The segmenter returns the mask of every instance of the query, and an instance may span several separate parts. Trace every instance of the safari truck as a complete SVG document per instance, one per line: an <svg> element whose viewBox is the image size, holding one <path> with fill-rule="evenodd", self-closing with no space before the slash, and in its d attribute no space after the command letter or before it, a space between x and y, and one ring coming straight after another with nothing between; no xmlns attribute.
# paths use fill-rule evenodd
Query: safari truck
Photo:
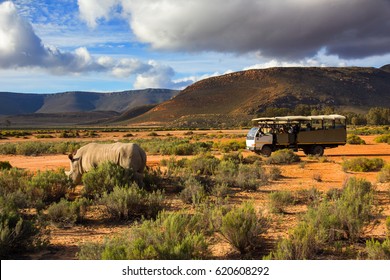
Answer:
<svg viewBox="0 0 390 280"><path fill-rule="evenodd" d="M281 149L293 149L294 151L303 150L306 155L313 154L311 155L322 156L325 148L332 148L346 144L346 120L345 116L337 115L331 115L305 116L294 116L266 117L258 118L251 120L259 125L251 128L247 135L246 144L247 149L267 157L271 155L273 151Z"/></svg>

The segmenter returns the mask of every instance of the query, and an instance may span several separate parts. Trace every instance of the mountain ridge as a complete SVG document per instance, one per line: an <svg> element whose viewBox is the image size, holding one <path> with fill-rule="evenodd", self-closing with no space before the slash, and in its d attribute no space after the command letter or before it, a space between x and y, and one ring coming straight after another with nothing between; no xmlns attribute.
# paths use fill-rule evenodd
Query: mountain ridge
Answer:
<svg viewBox="0 0 390 280"><path fill-rule="evenodd" d="M226 116L226 118L240 117L248 119L264 111L269 107L282 108L280 107L293 108L300 104L322 107L333 107L341 110L362 112L366 111L371 107L390 107L390 65L386 65L381 68L365 67L279 67L264 69L255 69L236 72L202 80L191 85L182 91L175 97L158 105L146 113L131 120L131 124L139 123L162 124L176 122L180 119L188 119L190 115L200 119Z"/></svg>
<svg viewBox="0 0 390 280"><path fill-rule="evenodd" d="M113 111L121 113L136 107L153 104L157 104L170 99L180 91L167 89L145 89L143 90L134 90L115 92L99 92L73 91L57 93L45 94L5 92L0 92L0 115L17 115L39 113L47 114L56 113L86 112L101 111Z"/></svg>

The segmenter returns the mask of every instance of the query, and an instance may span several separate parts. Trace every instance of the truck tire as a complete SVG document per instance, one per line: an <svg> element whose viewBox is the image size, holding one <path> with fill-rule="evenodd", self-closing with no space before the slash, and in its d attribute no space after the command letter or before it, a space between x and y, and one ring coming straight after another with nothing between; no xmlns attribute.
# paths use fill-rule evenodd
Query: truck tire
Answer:
<svg viewBox="0 0 390 280"><path fill-rule="evenodd" d="M311 154L315 156L323 156L324 152L324 147L320 145L316 145L314 146L313 146L311 150Z"/></svg>
<svg viewBox="0 0 390 280"><path fill-rule="evenodd" d="M264 146L263 146L261 150L261 154L266 157L268 157L272 154L272 150L270 146L266 145Z"/></svg>
<svg viewBox="0 0 390 280"><path fill-rule="evenodd" d="M304 146L303 151L305 155L310 155L311 153L312 147L310 146L309 147L305 147Z"/></svg>

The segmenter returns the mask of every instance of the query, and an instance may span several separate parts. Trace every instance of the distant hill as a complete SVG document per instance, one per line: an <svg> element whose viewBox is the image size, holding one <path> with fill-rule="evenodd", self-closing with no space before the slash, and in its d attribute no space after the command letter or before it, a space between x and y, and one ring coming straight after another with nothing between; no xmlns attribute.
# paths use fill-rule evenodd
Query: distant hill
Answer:
<svg viewBox="0 0 390 280"><path fill-rule="evenodd" d="M308 67L274 68L242 71L202 80L188 87L179 93L175 98L160 104L144 114L131 120L131 124L166 124L187 125L191 123L199 124L216 122L220 124L233 119L248 120L268 107L287 108L293 108L299 104L303 104L321 107L329 106L346 111L365 112L371 107L390 107L390 64L379 69L375 68L345 67L338 68Z"/></svg>
<svg viewBox="0 0 390 280"><path fill-rule="evenodd" d="M37 113L46 114L51 114L77 112L83 112L106 111L122 113L128 110L141 106L153 104L157 104L170 99L179 93L178 91L166 89L146 89L144 90L133 90L129 91L105 93L89 92L68 92L52 94L28 94L5 92L0 92L0 115L16 115Z"/></svg>

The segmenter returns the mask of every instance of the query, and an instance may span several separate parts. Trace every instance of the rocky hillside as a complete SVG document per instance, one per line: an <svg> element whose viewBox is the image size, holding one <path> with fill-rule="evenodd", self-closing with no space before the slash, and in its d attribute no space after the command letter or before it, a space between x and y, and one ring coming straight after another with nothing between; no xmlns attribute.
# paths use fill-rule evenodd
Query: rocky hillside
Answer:
<svg viewBox="0 0 390 280"><path fill-rule="evenodd" d="M187 123L195 119L199 122L214 119L219 122L228 119L236 118L249 119L269 107L278 107L293 108L299 104L306 104L321 108L328 106L346 111L365 112L371 107L390 107L390 64L380 68L367 68L355 67L333 68L312 67L274 68L243 71L206 79L189 86L174 98L161 104L144 114L131 120L131 123L161 124L182 122Z"/></svg>

